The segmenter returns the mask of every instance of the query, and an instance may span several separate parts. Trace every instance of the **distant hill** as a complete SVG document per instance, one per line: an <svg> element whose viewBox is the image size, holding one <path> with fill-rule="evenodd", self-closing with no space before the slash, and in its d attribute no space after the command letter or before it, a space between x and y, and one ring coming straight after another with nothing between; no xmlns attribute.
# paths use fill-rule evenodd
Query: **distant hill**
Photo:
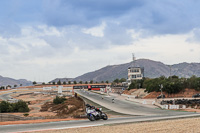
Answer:
<svg viewBox="0 0 200 133"><path fill-rule="evenodd" d="M144 75L145 77L154 78L162 76L166 76L166 77L170 76L170 66L171 68L171 75L176 75L180 77L190 77L193 75L200 77L200 63L183 63L171 65L167 65L161 62L151 60L147 59L139 59L135 61L135 66L142 67L144 67ZM118 65L113 65L107 66L98 70L84 74L73 79L73 80L80 81L91 81L89 80L98 81L105 81L107 80L112 81L117 78L127 78L128 71L127 69L132 66L133 66L133 62L129 62L131 63L127 63Z"/></svg>
<svg viewBox="0 0 200 133"><path fill-rule="evenodd" d="M27 86L32 85L32 82L30 81L25 80L27 79L20 79L18 80L6 77L0 76L0 86L4 86L11 85L11 86L15 85L20 86L21 83L23 86Z"/></svg>
<svg viewBox="0 0 200 133"><path fill-rule="evenodd" d="M60 80L62 82L66 81L64 82L68 83L67 82L72 80L72 78L57 78L53 80L48 83L52 83L55 82L56 83Z"/></svg>

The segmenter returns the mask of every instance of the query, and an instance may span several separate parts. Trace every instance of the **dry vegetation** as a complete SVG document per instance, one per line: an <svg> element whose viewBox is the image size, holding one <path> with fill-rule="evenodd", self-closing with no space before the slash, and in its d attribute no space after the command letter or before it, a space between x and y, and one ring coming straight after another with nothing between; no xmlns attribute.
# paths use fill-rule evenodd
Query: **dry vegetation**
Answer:
<svg viewBox="0 0 200 133"><path fill-rule="evenodd" d="M68 98L64 103L61 104L57 104L59 105L52 103L54 102L47 102L41 106L41 110L39 111L43 112L48 111L48 112L52 112L56 113L56 116L59 117L77 117L84 114L84 101L80 98L70 97L72 98Z"/></svg>
<svg viewBox="0 0 200 133"><path fill-rule="evenodd" d="M65 103L57 105L53 104L53 100L55 97L55 95L45 95L40 93L34 94L35 93L24 95L19 95L24 93L17 94L19 93L11 95L13 98L20 99L26 101L28 104L29 102L28 107L30 108L29 117L35 117L54 118L63 118L76 117L82 114L84 114L84 102L79 97L78 99L73 97L66 97L67 99ZM10 114L17 115L23 117L24 117L23 113L8 113Z"/></svg>

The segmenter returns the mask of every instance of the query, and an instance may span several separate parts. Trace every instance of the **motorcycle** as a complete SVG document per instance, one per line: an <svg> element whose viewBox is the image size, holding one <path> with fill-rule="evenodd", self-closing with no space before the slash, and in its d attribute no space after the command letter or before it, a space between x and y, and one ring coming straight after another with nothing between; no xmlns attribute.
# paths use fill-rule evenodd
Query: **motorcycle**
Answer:
<svg viewBox="0 0 200 133"><path fill-rule="evenodd" d="M93 106L88 105L90 104L86 104L86 109L87 117L90 121L101 120L99 119L107 120L108 119L107 115L103 112L102 113L102 108L96 108Z"/></svg>

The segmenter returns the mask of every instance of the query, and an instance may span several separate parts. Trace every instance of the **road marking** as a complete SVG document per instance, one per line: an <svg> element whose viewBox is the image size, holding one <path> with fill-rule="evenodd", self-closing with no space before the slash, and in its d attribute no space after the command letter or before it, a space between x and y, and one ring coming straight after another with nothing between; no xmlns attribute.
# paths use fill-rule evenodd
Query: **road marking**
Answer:
<svg viewBox="0 0 200 133"><path fill-rule="evenodd" d="M16 132L9 132L12 133L18 133L31 132L35 132L44 131L57 130L68 129L75 128L79 128L88 127L101 126L105 124L97 124L95 125L91 125L77 126L68 127L56 128L47 129L35 130L24 131Z"/></svg>

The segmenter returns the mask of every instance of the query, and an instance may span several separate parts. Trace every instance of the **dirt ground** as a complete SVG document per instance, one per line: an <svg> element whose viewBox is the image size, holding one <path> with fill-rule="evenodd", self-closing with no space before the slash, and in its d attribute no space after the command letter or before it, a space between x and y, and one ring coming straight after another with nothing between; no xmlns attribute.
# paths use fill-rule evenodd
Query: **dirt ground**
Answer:
<svg viewBox="0 0 200 133"><path fill-rule="evenodd" d="M166 98L192 98L193 95L199 93L200 93L200 91L196 91L195 89L189 89L187 88L182 91L176 94L168 94L165 92L162 93L164 94ZM146 99L151 98L155 98L161 94L161 92L151 92L150 94L143 98Z"/></svg>
<svg viewBox="0 0 200 133"><path fill-rule="evenodd" d="M22 100L31 103L27 106L30 108L29 117L44 117L48 118L56 115L56 113L52 112L47 112L49 111L43 112L40 111L42 105L47 102L52 101L55 97L55 95L51 96L50 95L36 94L33 93L28 95L23 95L19 96L19 94L13 94L12 97L17 99L21 99ZM25 113L7 113L10 114L17 115L23 117L23 114Z"/></svg>
<svg viewBox="0 0 200 133"><path fill-rule="evenodd" d="M124 94L129 95L132 95L130 94L137 90L138 89L132 89L130 90L126 90L122 93Z"/></svg>
<svg viewBox="0 0 200 133"><path fill-rule="evenodd" d="M54 118L58 118L60 117L65 118L72 117L80 115L84 113L84 105L83 101L80 100L82 99L78 99L73 97L65 97L68 99L62 104L57 105L53 104L53 99L57 96L53 95L41 94L42 93L37 94L31 93L33 94L24 95L18 96L20 95L15 95L14 98L23 100L29 103L28 105L30 109L29 116L30 117L37 117ZM11 114L21 116L23 116L24 113L8 113Z"/></svg>
<svg viewBox="0 0 200 133"><path fill-rule="evenodd" d="M77 128L68 129L60 130L39 131L33 133L76 133L92 133L96 132L107 133L170 133L199 133L200 131L199 124L200 126L200 118L189 118L185 119L182 119L170 120L151 122L145 122L129 124L113 125L99 126L95 127Z"/></svg>

